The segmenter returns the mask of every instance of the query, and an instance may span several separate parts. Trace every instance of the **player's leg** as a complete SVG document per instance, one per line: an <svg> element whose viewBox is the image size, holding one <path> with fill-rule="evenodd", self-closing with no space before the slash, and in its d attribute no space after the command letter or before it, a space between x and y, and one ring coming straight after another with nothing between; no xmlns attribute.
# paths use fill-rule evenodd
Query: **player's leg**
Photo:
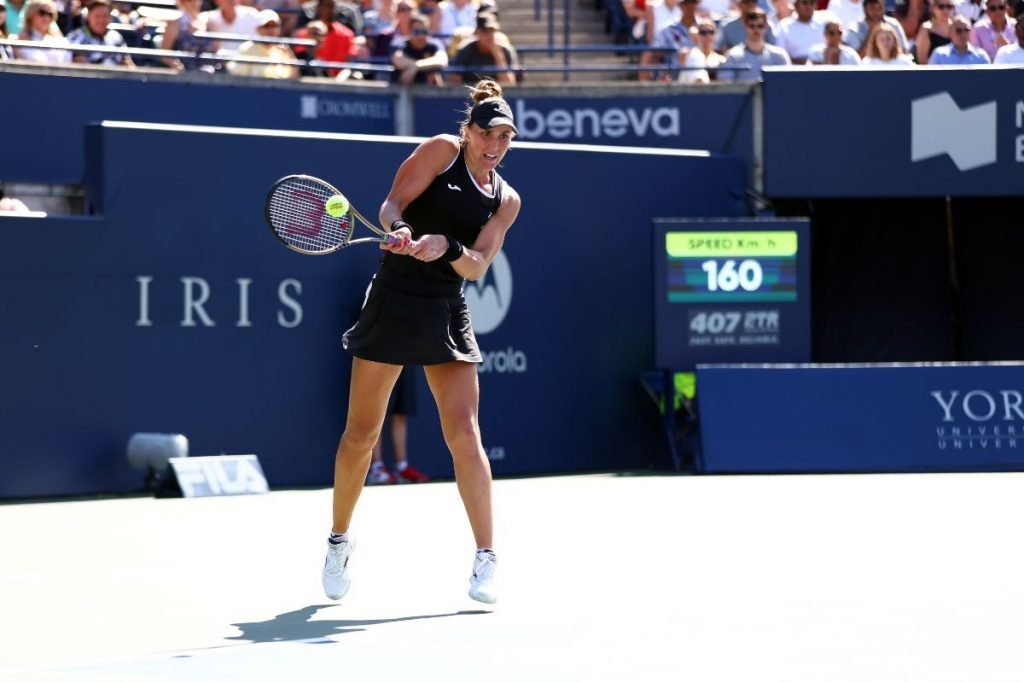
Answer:
<svg viewBox="0 0 1024 683"><path fill-rule="evenodd" d="M354 545L347 533L355 506L364 485L371 458L371 451L380 434L390 392L402 367L371 362L356 358L353 362L347 423L336 453L333 499L333 521L332 532L327 543L327 555L322 572L322 583L325 594L331 599L338 600L346 595L350 586L349 559Z"/></svg>
<svg viewBox="0 0 1024 683"><path fill-rule="evenodd" d="M491 491L491 469L482 445L478 419L479 389L476 366L470 363L453 362L424 367L429 385L438 407L444 439L453 457L457 486L465 507L478 548L492 548L493 534Z"/></svg>
<svg viewBox="0 0 1024 683"><path fill-rule="evenodd" d="M401 366L379 363L358 358L353 358L347 422L336 453L335 464L333 508L333 532L340 534L348 530L356 503L362 491L371 460L371 452L380 436L390 394L401 370Z"/></svg>
<svg viewBox="0 0 1024 683"><path fill-rule="evenodd" d="M470 584L469 596L481 602L494 603L497 599L494 580L496 557L493 550L493 521L490 465L482 445L478 419L479 389L476 366L462 361L424 367L428 382L438 407L444 438L453 457L457 486L468 516L477 547Z"/></svg>

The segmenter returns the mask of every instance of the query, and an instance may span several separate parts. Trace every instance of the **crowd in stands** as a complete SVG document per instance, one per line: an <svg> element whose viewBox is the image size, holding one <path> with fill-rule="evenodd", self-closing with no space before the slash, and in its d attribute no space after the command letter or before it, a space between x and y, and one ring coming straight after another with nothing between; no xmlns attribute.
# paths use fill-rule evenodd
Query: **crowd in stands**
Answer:
<svg viewBox="0 0 1024 683"><path fill-rule="evenodd" d="M0 61L17 60L59 65L75 62L130 68L138 66L163 67L178 71L226 72L234 75L281 79L315 76L339 80L385 78L404 84L472 84L486 77L512 84L520 70L517 52L499 24L499 10L494 0L361 0L307 0L176 0L174 9L140 0L0 0L0 38L30 42L39 45L0 45ZM100 45L103 50L94 53L66 47Z"/></svg>
<svg viewBox="0 0 1024 683"><path fill-rule="evenodd" d="M1024 0L894 0L847 0L733 0L723 6L720 0L608 0L609 28L618 43L641 44L640 66L649 67L638 74L640 80L695 82L760 80L762 67L772 65L910 67L918 64L947 65L1024 64L1024 22L1015 18L1024 14Z"/></svg>
<svg viewBox="0 0 1024 683"><path fill-rule="evenodd" d="M58 65L73 62L128 68L138 65L284 79L313 76L335 79L390 79L395 83L437 85L473 83L486 76L511 84L523 77L516 49L501 28L497 0L176 0L176 7L147 4L146 0L0 0L0 39L19 39L36 45L0 45L0 60L24 60ZM1024 0L598 0L615 19L608 23L616 41L639 45L637 80L695 82L759 80L763 66L787 64L869 66L1024 64L1024 23L1015 18L1024 12ZM160 48L154 56L136 50L131 57L116 48ZM99 46L103 51L67 50L64 46Z"/></svg>

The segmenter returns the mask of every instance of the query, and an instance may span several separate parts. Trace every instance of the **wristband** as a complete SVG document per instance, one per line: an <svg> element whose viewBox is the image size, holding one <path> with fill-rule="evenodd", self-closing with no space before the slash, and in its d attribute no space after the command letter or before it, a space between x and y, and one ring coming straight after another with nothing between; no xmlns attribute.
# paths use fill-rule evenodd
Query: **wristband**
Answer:
<svg viewBox="0 0 1024 683"><path fill-rule="evenodd" d="M394 232L402 228L408 228L412 232L411 226L403 220L399 219L392 222L390 227L392 232Z"/></svg>
<svg viewBox="0 0 1024 683"><path fill-rule="evenodd" d="M446 235L446 238L448 242L448 247L446 251L442 256L441 259L448 262L453 262L463 255L464 248L463 244L456 239Z"/></svg>

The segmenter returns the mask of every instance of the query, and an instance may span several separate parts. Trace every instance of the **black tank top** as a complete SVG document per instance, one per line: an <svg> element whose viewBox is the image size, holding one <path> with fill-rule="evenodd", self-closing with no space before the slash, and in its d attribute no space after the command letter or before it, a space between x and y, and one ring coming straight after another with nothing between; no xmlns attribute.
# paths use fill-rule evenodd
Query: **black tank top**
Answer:
<svg viewBox="0 0 1024 683"><path fill-rule="evenodd" d="M459 153L450 166L433 180L423 193L411 202L403 212L403 219L411 225L414 240L425 234L445 234L458 240L465 246L472 247L483 226L501 204L505 181L494 171L492 185L495 194L488 195L478 188L467 167L463 149ZM462 278L454 270L448 262L442 260L426 263L412 257L385 253L382 263L383 269L406 278L434 282L461 282Z"/></svg>

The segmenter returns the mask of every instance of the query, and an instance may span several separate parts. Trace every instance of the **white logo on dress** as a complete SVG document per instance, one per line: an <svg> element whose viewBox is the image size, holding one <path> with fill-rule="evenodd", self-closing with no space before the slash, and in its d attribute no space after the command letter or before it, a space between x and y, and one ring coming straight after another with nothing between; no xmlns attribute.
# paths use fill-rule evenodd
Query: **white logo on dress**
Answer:
<svg viewBox="0 0 1024 683"><path fill-rule="evenodd" d="M448 182L447 186L449 189L461 192L461 188L457 185L452 184Z"/></svg>

